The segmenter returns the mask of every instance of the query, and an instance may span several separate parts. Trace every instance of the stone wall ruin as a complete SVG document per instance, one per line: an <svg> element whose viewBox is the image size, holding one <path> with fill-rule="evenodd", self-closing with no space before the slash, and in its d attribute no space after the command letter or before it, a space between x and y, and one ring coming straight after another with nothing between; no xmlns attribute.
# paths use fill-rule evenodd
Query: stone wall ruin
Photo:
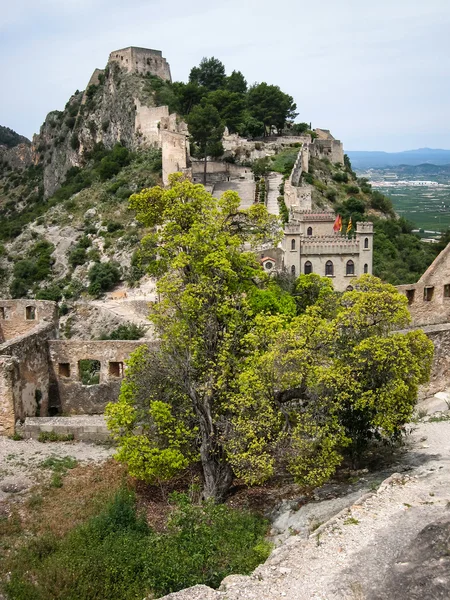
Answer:
<svg viewBox="0 0 450 600"><path fill-rule="evenodd" d="M143 341L108 341L58 340L58 329L57 305L53 302L23 299L25 300L0 300L0 435L10 435L14 433L15 423L29 417L65 414L102 414L106 404L117 399L125 369L125 362L136 348L142 345ZM99 368L98 377L94 383L87 384L82 381L79 361L98 361Z"/></svg>

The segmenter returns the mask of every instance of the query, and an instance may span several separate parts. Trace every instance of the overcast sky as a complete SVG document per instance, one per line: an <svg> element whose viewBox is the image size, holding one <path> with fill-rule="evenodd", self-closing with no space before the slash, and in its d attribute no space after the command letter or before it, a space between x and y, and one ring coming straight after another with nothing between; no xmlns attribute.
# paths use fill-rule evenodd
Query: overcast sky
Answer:
<svg viewBox="0 0 450 600"><path fill-rule="evenodd" d="M105 66L110 51L131 45L159 49L170 63L173 79L186 81L191 67L199 63L203 56L214 56L223 61L229 74L233 69L241 70L249 83L260 81L276 84L296 99L300 119L329 130L343 142L346 150L378 150L395 151L421 147L450 148L450 0L320 0L227 0L191 3L178 0L1 0L0 33L1 71L0 122L29 137L37 131L49 111L62 108L75 89L84 89L94 68Z"/></svg>

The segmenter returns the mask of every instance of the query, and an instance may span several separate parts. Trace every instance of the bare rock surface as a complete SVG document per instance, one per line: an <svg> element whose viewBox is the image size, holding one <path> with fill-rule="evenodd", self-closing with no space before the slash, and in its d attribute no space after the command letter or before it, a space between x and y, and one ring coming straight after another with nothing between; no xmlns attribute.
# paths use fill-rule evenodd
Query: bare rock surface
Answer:
<svg viewBox="0 0 450 600"><path fill-rule="evenodd" d="M193 600L198 598L226 600L388 600L444 599L449 597L450 569L450 424L447 412L433 420L413 426L409 450L402 459L401 472L391 475L373 492L366 493L321 526L305 540L304 535L292 535L279 547L274 550L268 560L247 577L235 575L226 578L218 591L206 589L203 596L198 596L198 587L166 596L165 600Z"/></svg>

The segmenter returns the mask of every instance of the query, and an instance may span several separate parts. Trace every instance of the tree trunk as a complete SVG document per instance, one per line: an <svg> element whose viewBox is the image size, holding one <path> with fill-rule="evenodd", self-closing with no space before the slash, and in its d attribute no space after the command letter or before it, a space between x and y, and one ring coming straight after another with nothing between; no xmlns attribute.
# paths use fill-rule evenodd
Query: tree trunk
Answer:
<svg viewBox="0 0 450 600"><path fill-rule="evenodd" d="M217 501L223 500L231 486L233 479L232 469L223 456L223 452L221 448L212 449L210 442L202 443L200 451L204 481L203 496L206 499L211 498Z"/></svg>
<svg viewBox="0 0 450 600"><path fill-rule="evenodd" d="M233 473L231 467L226 459L224 451L217 438L217 433L211 413L211 398L203 398L202 400L195 394L197 402L195 402L195 408L199 421L199 430L201 439L200 450L200 455L204 482L203 495L205 499L212 498L218 502L223 499L231 486L233 479Z"/></svg>
<svg viewBox="0 0 450 600"><path fill-rule="evenodd" d="M206 186L207 167L207 151L205 147L204 167L204 171L203 184Z"/></svg>

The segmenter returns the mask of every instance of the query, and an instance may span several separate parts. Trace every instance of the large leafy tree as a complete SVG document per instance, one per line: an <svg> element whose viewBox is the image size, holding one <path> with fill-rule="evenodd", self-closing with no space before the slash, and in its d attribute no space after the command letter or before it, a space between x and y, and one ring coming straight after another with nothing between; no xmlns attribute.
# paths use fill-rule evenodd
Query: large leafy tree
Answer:
<svg viewBox="0 0 450 600"><path fill-rule="evenodd" d="M250 248L278 240L279 224L260 203L240 212L238 195L229 191L218 201L197 185L173 176L170 189L153 188L131 196L131 207L137 211L137 219L155 231L146 238L142 251L155 277L161 300L150 315L160 342L156 346L140 348L130 360L118 402L107 406L108 423L119 443L118 458L128 464L131 475L147 480L167 479L198 460L202 467L205 497L223 498L236 475L249 484L261 483L280 470L288 470L298 482L314 486L330 477L349 449L355 458L372 437L390 439L399 436L413 409L419 384L428 378L432 356L432 344L422 332L393 333L409 321L406 299L393 288L368 275L361 277L353 290L340 295L332 290L328 281L306 275L296 281L291 294L267 278Z"/></svg>
<svg viewBox="0 0 450 600"><path fill-rule="evenodd" d="M291 96L282 92L278 86L272 85L263 82L253 85L249 90L247 96L248 107L252 117L264 124L265 128L265 132L273 126L281 131L288 120L292 120L297 116L296 109L296 105Z"/></svg>
<svg viewBox="0 0 450 600"><path fill-rule="evenodd" d="M189 81L198 85L203 86L209 91L213 91L225 86L226 79L225 67L221 61L214 57L208 58L204 57L201 61L199 67L193 67L190 72Z"/></svg>
<svg viewBox="0 0 450 600"><path fill-rule="evenodd" d="M127 462L133 475L144 478L158 477L165 478L184 467L192 460L200 459L204 475L206 496L221 497L229 488L233 476L223 443L223 437L228 419L228 394L243 352L242 341L253 318L247 294L256 287L254 281L264 277L253 251L243 251L245 244L254 245L279 240L279 220L268 214L264 206L258 204L245 211L239 211L240 198L233 192L227 192L218 202L202 187L172 176L172 186L166 190L156 187L130 197L131 207L137 211L137 218L148 227L157 227L156 232L146 238L144 250L150 263L150 272L158 277L158 289L161 299L151 316L160 340L159 348L142 350L131 359L118 404L110 405L108 409L110 427L119 434L120 445L119 458Z"/></svg>
<svg viewBox="0 0 450 600"><path fill-rule="evenodd" d="M243 119L243 112L245 108L245 99L242 94L223 89L222 89L209 93L204 102L213 106L217 109L222 120L228 128L230 132L235 132L238 128Z"/></svg>
<svg viewBox="0 0 450 600"><path fill-rule="evenodd" d="M216 155L224 152L221 146L221 142L224 130L224 125L219 112L216 107L210 104L206 104L203 106L195 106L191 111L187 119L188 126L191 137L198 146L204 158L204 183L206 183L207 161L208 154Z"/></svg>

